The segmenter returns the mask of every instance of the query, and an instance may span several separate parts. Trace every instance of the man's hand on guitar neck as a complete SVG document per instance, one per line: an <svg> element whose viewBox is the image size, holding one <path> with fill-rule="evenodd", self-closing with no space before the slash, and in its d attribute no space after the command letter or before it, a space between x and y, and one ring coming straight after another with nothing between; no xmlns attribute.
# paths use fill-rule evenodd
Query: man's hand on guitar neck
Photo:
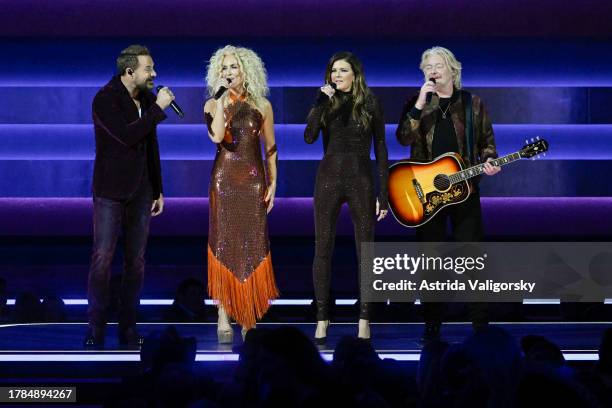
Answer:
<svg viewBox="0 0 612 408"><path fill-rule="evenodd" d="M484 166L484 173L489 176L495 175L496 174L501 171L501 167L499 166L494 166L489 163L489 162L493 160L492 158L488 158L485 163Z"/></svg>

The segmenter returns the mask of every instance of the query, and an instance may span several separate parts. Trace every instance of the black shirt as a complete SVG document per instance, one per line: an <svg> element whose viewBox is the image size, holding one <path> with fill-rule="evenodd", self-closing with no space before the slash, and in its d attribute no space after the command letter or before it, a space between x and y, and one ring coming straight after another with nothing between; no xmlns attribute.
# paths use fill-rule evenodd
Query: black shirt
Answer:
<svg viewBox="0 0 612 408"><path fill-rule="evenodd" d="M373 143L378 172L380 193L379 198L382 209L387 208L388 153L385 141L385 126L382 108L377 98L372 94L367 95L364 102L364 107L370 118L366 127L359 121L351 116L354 103L352 95L341 91L336 91L335 96L340 101L340 106L334 112L330 111L330 98L321 92L315 105L308 115L307 124L304 134L305 141L310 144L316 141L320 133L322 133L325 156L331 161L336 161L339 178L344 174L352 174L356 172L348 169L363 169L360 163L364 159L370 162L370 152ZM354 163L354 166L344 167L350 162ZM359 162L350 158L359 158Z"/></svg>
<svg viewBox="0 0 612 408"><path fill-rule="evenodd" d="M440 98L438 110L436 113L436 121L432 145L432 155L434 158L444 153L453 152L459 153L459 150L455 131L450 112L450 104L456 101L459 94L458 92L454 92L450 98Z"/></svg>

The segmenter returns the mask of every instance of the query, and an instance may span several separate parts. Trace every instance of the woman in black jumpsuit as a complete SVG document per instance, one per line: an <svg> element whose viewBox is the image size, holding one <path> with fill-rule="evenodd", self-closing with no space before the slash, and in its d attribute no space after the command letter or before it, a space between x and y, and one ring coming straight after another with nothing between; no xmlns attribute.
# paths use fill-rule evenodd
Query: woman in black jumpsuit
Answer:
<svg viewBox="0 0 612 408"><path fill-rule="evenodd" d="M313 266L313 279L317 310L317 329L315 335L316 343L324 343L329 322L329 299L332 255L336 232L336 223L342 204L347 202L354 227L358 259L362 242L373 241L376 215L379 221L386 216L388 205L387 196L388 156L385 140L385 125L381 107L377 99L370 91L366 85L361 62L350 52L336 53L330 60L325 75L326 85L322 87L316 103L309 114L304 136L306 143L314 143L322 130L323 136L324 156L318 168L314 196L316 244ZM369 304L362 302L360 306L359 337L369 339ZM377 200L370 155L373 140L376 157L380 190Z"/></svg>

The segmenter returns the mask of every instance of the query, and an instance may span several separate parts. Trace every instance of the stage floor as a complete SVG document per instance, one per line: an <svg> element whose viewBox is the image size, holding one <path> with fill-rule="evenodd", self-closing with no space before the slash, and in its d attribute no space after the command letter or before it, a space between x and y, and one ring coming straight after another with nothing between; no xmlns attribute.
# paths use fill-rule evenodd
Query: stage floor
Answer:
<svg viewBox="0 0 612 408"><path fill-rule="evenodd" d="M120 348L117 339L117 324L109 324L104 350L83 350L82 343L86 330L86 323L60 323L56 324L14 324L0 325L0 362L69 362L86 361L97 362L139 362L139 351L132 349ZM526 334L542 335L559 346L568 361L594 361L598 359L598 351L603 331L612 326L612 322L585 323L581 322L543 322L515 323L499 322L491 324L504 328L519 341ZM381 358L391 358L402 361L418 361L421 347L418 342L423 330L423 323L371 323L372 343ZM242 344L239 327L234 325L234 343L230 345L218 345L216 335L216 323L178 323L174 325L183 337L194 336L197 340L197 361L238 361L238 347ZM326 360L331 360L334 348L342 336L357 336L357 323L333 323L328 330L328 345L320 347L322 355ZM467 323L445 323L442 328L442 338L449 343L459 343L472 333L471 325ZM161 330L170 323L145 323L137 325L144 336L155 330ZM308 336L313 337L315 324L292 324ZM258 328L279 328L284 323L259 323Z"/></svg>

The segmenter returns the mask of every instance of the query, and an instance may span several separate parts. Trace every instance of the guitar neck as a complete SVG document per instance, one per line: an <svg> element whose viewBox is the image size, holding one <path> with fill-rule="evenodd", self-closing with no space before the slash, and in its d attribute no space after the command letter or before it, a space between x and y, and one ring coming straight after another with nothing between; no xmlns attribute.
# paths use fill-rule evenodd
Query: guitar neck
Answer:
<svg viewBox="0 0 612 408"><path fill-rule="evenodd" d="M479 164L455 173L449 176L449 178L452 184L467 180L474 177L481 175L484 171L484 164ZM515 152L502 157L500 157L489 162L492 166L502 166L513 162L521 159L520 152Z"/></svg>

